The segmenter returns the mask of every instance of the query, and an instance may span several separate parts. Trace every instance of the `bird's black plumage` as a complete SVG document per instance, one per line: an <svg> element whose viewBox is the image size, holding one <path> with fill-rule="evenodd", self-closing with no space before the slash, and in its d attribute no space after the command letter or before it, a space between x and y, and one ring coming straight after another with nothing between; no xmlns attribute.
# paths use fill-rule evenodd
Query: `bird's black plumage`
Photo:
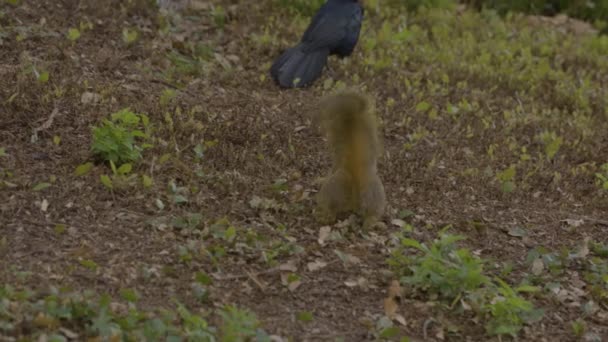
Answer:
<svg viewBox="0 0 608 342"><path fill-rule="evenodd" d="M328 56L333 54L343 57L351 55L357 43L363 18L363 9L358 0L328 0L318 11L312 19L299 44L283 52L274 62L270 70L272 78L281 86L287 88L308 86L321 75Z"/></svg>

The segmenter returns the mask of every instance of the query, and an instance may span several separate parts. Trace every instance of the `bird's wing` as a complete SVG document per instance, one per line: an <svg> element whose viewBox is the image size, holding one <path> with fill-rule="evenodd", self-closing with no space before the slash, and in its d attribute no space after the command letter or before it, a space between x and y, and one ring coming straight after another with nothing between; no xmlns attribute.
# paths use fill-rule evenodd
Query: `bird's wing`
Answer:
<svg viewBox="0 0 608 342"><path fill-rule="evenodd" d="M306 48L312 50L323 48L331 48L342 40L347 35L350 21L356 20L356 16L358 8L355 7L351 8L342 8L338 9L330 8L321 9L317 15L313 19L310 25L304 34L302 39L302 43L306 44Z"/></svg>

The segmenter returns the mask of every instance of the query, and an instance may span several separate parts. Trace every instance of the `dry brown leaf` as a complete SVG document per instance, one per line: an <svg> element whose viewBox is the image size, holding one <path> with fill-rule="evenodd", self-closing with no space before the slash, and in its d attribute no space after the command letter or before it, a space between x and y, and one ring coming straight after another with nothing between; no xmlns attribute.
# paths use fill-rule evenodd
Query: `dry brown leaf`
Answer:
<svg viewBox="0 0 608 342"><path fill-rule="evenodd" d="M94 104L99 102L100 100L101 102L101 95L100 95L96 93L88 92L83 92L83 94L81 96L81 103L86 105L87 104Z"/></svg>
<svg viewBox="0 0 608 342"><path fill-rule="evenodd" d="M590 239L589 237L585 237L582 244L581 248L579 249L577 253L576 253L571 257L576 258L585 258L590 253L589 246Z"/></svg>
<svg viewBox="0 0 608 342"><path fill-rule="evenodd" d="M538 258L533 261L531 270L534 275L539 275L543 272L544 268L544 262L539 258Z"/></svg>
<svg viewBox="0 0 608 342"><path fill-rule="evenodd" d="M584 222L584 220L580 219L564 219L566 220L562 220L562 222L566 223L566 224L575 228L581 226Z"/></svg>
<svg viewBox="0 0 608 342"><path fill-rule="evenodd" d="M399 306L397 302L392 297L388 297L384 299L384 309L385 315L391 319L393 319L394 318Z"/></svg>
<svg viewBox="0 0 608 342"><path fill-rule="evenodd" d="M59 331L66 337L73 340L78 338L79 335L76 333L66 328L61 327L60 329L59 327Z"/></svg>
<svg viewBox="0 0 608 342"><path fill-rule="evenodd" d="M348 280L343 283L348 287L356 287L358 284L356 280Z"/></svg>
<svg viewBox="0 0 608 342"><path fill-rule="evenodd" d="M391 219L391 224L392 224L397 227L402 228L406 225L406 222L404 220L398 219L393 219L392 221Z"/></svg>
<svg viewBox="0 0 608 342"><path fill-rule="evenodd" d="M45 199L44 198L40 205L40 207L41 211L46 212L49 206L49 202Z"/></svg>
<svg viewBox="0 0 608 342"><path fill-rule="evenodd" d="M58 323L56 319L41 312L36 316L36 317L33 322L36 326L43 328L49 329L53 329Z"/></svg>
<svg viewBox="0 0 608 342"><path fill-rule="evenodd" d="M299 280L295 280L297 281L292 281L288 286L289 291L293 292L303 283Z"/></svg>
<svg viewBox="0 0 608 342"><path fill-rule="evenodd" d="M472 308L466 301L461 299L460 302L463 309L463 310L468 311L470 311Z"/></svg>
<svg viewBox="0 0 608 342"><path fill-rule="evenodd" d="M280 265L279 268L280 271L288 272L292 272L293 273L297 272L297 265L294 263L296 262L292 260Z"/></svg>
<svg viewBox="0 0 608 342"><path fill-rule="evenodd" d="M331 227L329 226L324 226L319 229L319 235L318 242L321 246L325 245L325 242L326 240L329 236L331 232Z"/></svg>
<svg viewBox="0 0 608 342"><path fill-rule="evenodd" d="M369 287L369 282L366 278L362 277L360 277L357 279L357 283L360 288L364 290L367 290Z"/></svg>
<svg viewBox="0 0 608 342"><path fill-rule="evenodd" d="M445 341L445 335L443 327L442 329L439 329L439 330L435 336L438 339L443 341L444 339Z"/></svg>
<svg viewBox="0 0 608 342"><path fill-rule="evenodd" d="M399 306L399 304L403 292L401 287L399 281L393 280L390 285L387 292L387 297L384 301L384 309L386 316L390 318L390 319L394 319Z"/></svg>
<svg viewBox="0 0 608 342"><path fill-rule="evenodd" d="M321 269L327 266L327 263L321 260L316 260L316 261L308 263L307 266L308 270L311 272L313 272Z"/></svg>
<svg viewBox="0 0 608 342"><path fill-rule="evenodd" d="M402 296L403 290L398 280L393 280L390 285L388 291L388 296L392 298L396 298L400 300Z"/></svg>
<svg viewBox="0 0 608 342"><path fill-rule="evenodd" d="M407 326L407 322L403 316L399 314L396 314L393 319L395 321L396 321L403 326Z"/></svg>
<svg viewBox="0 0 608 342"><path fill-rule="evenodd" d="M258 278L257 275L252 272L248 271L246 271L247 274L252 281L263 291L265 291L267 287L267 285Z"/></svg>

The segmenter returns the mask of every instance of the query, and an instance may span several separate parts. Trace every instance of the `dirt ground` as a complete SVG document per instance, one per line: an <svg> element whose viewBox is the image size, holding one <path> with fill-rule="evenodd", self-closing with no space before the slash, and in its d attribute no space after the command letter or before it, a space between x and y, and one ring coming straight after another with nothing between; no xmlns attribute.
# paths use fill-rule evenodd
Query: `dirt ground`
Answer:
<svg viewBox="0 0 608 342"><path fill-rule="evenodd" d="M0 159L0 239L0 283L45 290L50 285L92 290L116 296L122 288L134 288L141 294L143 307L169 306L172 297L194 309L201 308L190 287L197 272L207 272L215 279L209 289L212 305L235 304L255 312L269 333L304 341L336 340L365 341L384 312L383 301L392 278L386 262L399 230L394 221L405 209L415 213L403 219L416 228L412 237L429 242L441 228L451 223L453 231L468 236L465 245L476 254L500 263L509 260L514 266L508 282L516 285L530 270L525 258L533 247L576 250L585 238L605 243L608 226L608 197L599 191L593 179L571 173L571 165L607 163L608 140L606 118L599 114L585 153L566 145L562 158L544 163L542 171L527 177L524 190L504 194L495 181L480 174L465 174L466 168L503 169L508 166L506 136L535 145L527 136L534 133L533 123L508 132L500 127L466 138L468 130L482 126L475 114L454 123L448 120L431 122L391 79L390 72L379 72L361 81L377 100L385 151L379 167L389 202L385 227L367 233L344 224L331 227L342 236L319 244L320 226L312 219L313 196L330 164L325 143L310 117L316 103L327 91L323 84L328 77L350 80L363 57L360 48L350 62L331 59L332 69L310 90L280 90L266 75L272 59L298 35L297 27L286 25L274 44L260 44L251 37L289 22L285 12L278 11L266 20L271 2L222 1L227 12L221 29L206 2L195 2L199 7L176 18L162 34L163 23L157 12L136 1L26 1L17 6L4 5L0 24L22 34L22 40L0 35L0 145L8 154ZM91 127L112 113L126 107L150 117L157 141L133 171L153 178L152 188L144 189L139 183L110 191L99 182L100 175L112 173L106 164L98 163L84 177L73 174L76 167L91 160ZM467 316L451 314L424 298L405 295L399 309L406 322L400 329L414 340L484 341L484 326ZM546 311L542 321L523 330L521 341L573 341L569 322L581 317L581 298L563 301L540 296L531 300ZM199 236L223 217L255 243L229 245L220 259L208 256L220 242ZM178 69L168 56L174 50L190 56L198 45L210 47L197 71ZM483 108L493 113L523 105L498 88L492 98L479 98ZM595 314L585 317L588 330L608 340L608 309L603 303ZM487 85L470 79L471 89L454 89L440 95L449 99L474 96ZM417 149L402 148L418 127L428 127L438 138L423 139ZM561 280L566 288L581 280L582 275L574 264ZM202 220L180 230L172 221L200 213ZM140 37L131 45L123 40L124 27L138 27ZM432 73L413 61L404 74ZM495 159L479 158L493 142L497 143ZM69 28L80 28L81 36L76 42L65 38ZM295 317L301 311L311 312L315 318L306 324ZM299 283L287 285L285 276L292 271L300 276ZM164 104L158 101L167 88L177 95ZM508 234L516 227L527 227L525 238ZM49 82L37 82L34 73L47 70ZM92 260L98 267L93 271L82 266L82 260ZM192 151L204 141L208 146L199 157ZM458 325L458 333L444 333L445 326ZM187 198L186 204L175 200L176 192ZM50 183L46 189L33 190L39 183ZM65 232L57 234L57 225L65 225ZM366 26L382 25L372 18ZM313 264L320 261L327 266L315 269ZM347 263L339 255L349 255ZM583 288L582 298L590 298ZM568 140L568 129L561 131Z"/></svg>

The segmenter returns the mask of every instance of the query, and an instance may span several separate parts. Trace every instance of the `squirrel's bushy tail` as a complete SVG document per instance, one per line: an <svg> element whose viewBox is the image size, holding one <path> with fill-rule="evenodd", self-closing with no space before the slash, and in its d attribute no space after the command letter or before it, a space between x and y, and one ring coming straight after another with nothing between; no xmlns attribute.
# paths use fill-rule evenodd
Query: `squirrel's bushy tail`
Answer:
<svg viewBox="0 0 608 342"><path fill-rule="evenodd" d="M376 159L380 153L380 144L377 133L377 123L374 115L371 101L366 97L353 91L344 91L326 100L321 115L321 124L328 138L330 147L333 151L334 163L340 165L350 172L357 182L366 178L361 173L369 172L368 168L375 165Z"/></svg>
<svg viewBox="0 0 608 342"><path fill-rule="evenodd" d="M382 216L386 201L383 185L377 173L377 161L381 152L381 146L377 133L377 124L371 101L366 97L350 90L328 98L321 104L322 108L320 112L321 127L327 136L329 145L333 155L333 167L331 173L326 179L317 195L318 211L318 216L323 222L332 221L339 215L346 212L357 212L365 218L365 227Z"/></svg>
<svg viewBox="0 0 608 342"><path fill-rule="evenodd" d="M329 53L329 49L321 49L312 51L308 51L303 44L300 44L287 50L275 60L270 70L272 78L282 87L288 88L297 87L307 87L320 76L326 63Z"/></svg>

